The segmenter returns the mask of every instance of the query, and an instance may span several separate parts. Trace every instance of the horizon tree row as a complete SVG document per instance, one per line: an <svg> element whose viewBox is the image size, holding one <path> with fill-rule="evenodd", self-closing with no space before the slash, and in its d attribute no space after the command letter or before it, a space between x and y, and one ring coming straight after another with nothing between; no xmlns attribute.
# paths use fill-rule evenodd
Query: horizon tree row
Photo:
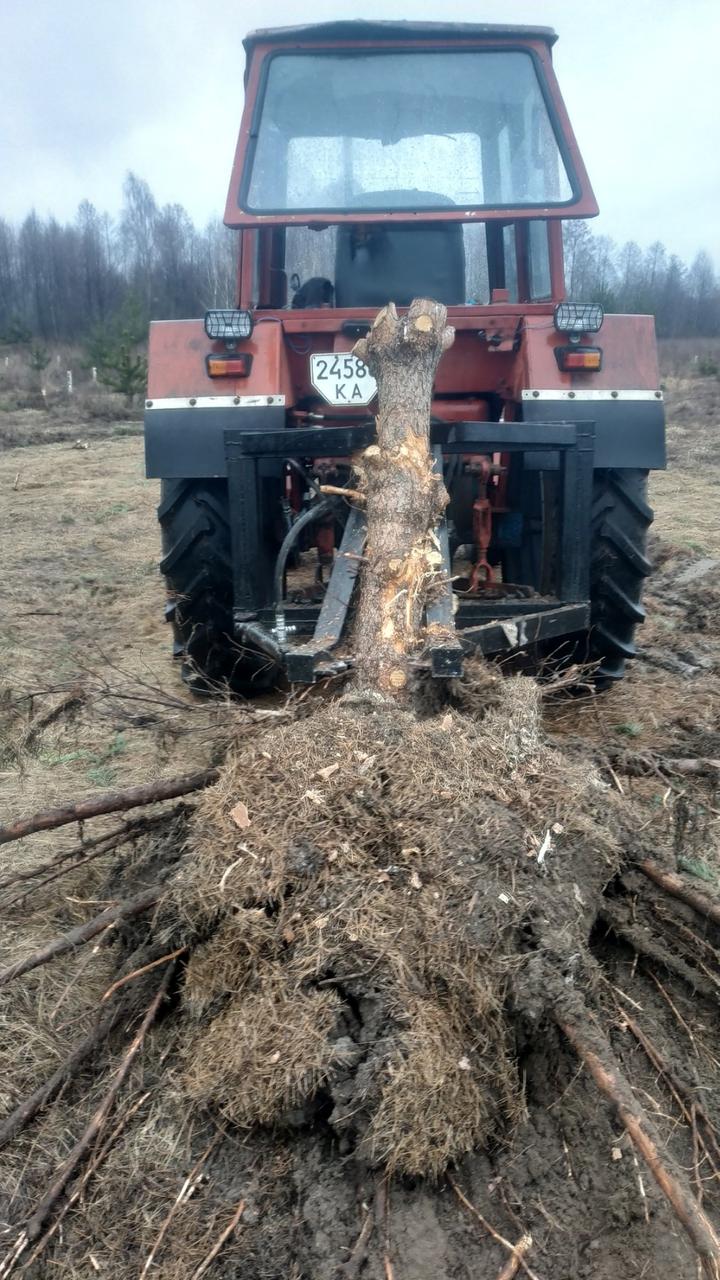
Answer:
<svg viewBox="0 0 720 1280"><path fill-rule="evenodd" d="M17 228L0 217L0 341L11 343L39 338L45 341L85 341L131 316L135 341L142 341L150 320L191 317L213 306L232 305L235 289L238 238L216 218L199 230L181 204L158 205L147 182L130 172L124 182L122 210L116 220L83 200L73 222L61 223L53 216L43 219L33 210ZM620 245L607 236L594 233L586 221L566 221L564 228L567 293L574 300L600 302L608 312L654 313L659 337L714 337L720 335L720 281L708 254L702 249L689 266L657 240L644 250L633 240Z"/></svg>

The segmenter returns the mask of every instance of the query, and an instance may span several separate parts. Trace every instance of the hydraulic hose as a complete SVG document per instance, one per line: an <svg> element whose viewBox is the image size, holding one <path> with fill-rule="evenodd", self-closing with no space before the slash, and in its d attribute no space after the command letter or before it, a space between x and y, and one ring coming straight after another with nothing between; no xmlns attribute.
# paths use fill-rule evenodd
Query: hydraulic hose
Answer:
<svg viewBox="0 0 720 1280"><path fill-rule="evenodd" d="M276 561L274 576L274 588L276 613L282 615L285 571L288 557L293 545L304 528L321 517L330 513L335 508L335 500L323 498L299 516L283 539Z"/></svg>

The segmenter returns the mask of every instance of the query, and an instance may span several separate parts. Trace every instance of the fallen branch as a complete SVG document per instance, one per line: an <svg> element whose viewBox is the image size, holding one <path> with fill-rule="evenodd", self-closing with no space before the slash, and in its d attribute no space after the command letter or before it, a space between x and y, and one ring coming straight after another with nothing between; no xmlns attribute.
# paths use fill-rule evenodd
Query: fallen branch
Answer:
<svg viewBox="0 0 720 1280"><path fill-rule="evenodd" d="M214 768L194 774L138 786L122 791L107 793L78 802L43 811L29 817L19 819L0 829L0 844L8 843L38 831L53 829L77 821L81 821L108 813L124 811L177 797L205 788L215 781L219 771Z"/></svg>
<svg viewBox="0 0 720 1280"><path fill-rule="evenodd" d="M54 1073L14 1110L0 1125L0 1148L2 1148L27 1126L31 1121L60 1091L114 1028L125 1011L119 1008L98 1023Z"/></svg>
<svg viewBox="0 0 720 1280"><path fill-rule="evenodd" d="M227 1240L235 1230L246 1207L245 1201L241 1199L231 1220L221 1233L205 1259L192 1274L191 1280L199 1280L207 1271Z"/></svg>
<svg viewBox="0 0 720 1280"><path fill-rule="evenodd" d="M699 914L719 925L720 925L720 904L714 902L708 897L687 886L678 874L661 869L652 859L645 859L637 863L637 868L647 877L666 892L691 907Z"/></svg>
<svg viewBox="0 0 720 1280"><path fill-rule="evenodd" d="M608 1040L597 1028L589 1029L589 1013L578 995L568 997L553 1011L557 1024L589 1071L601 1092L614 1106L637 1151L642 1157L706 1266L707 1274L715 1280L720 1276L720 1242L711 1223L695 1199L685 1173L672 1165L668 1156L661 1157L659 1150L660 1140L651 1122L636 1101L630 1086L621 1073Z"/></svg>
<svg viewBox="0 0 720 1280"><path fill-rule="evenodd" d="M126 899L108 908L92 919L61 935L26 957L0 972L0 987L31 970L70 951L88 941L109 927L143 912L155 905L158 899L159 889L156 885L134 898Z"/></svg>

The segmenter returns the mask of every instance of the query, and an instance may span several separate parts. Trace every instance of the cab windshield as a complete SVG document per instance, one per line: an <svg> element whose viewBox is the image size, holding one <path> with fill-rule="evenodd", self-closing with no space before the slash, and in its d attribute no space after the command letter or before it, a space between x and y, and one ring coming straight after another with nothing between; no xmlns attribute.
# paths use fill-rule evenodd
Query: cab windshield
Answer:
<svg viewBox="0 0 720 1280"><path fill-rule="evenodd" d="M268 60L260 110L247 158L240 203L248 213L383 211L387 210L430 211L455 206L460 209L536 207L569 203L577 198L577 185L566 160L541 85L536 62L529 52L498 50L276 54Z"/></svg>

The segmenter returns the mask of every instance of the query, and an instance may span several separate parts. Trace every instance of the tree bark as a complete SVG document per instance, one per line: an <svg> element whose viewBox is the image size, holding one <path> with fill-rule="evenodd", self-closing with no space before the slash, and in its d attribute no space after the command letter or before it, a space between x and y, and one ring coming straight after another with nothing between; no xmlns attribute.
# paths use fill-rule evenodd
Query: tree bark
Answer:
<svg viewBox="0 0 720 1280"><path fill-rule="evenodd" d="M430 300L415 299L406 314L399 317L392 301L379 312L367 337L357 343L353 352L367 364L378 384L377 440L355 461L367 513L367 543L353 641L355 660L355 685L361 690L402 699L408 695L411 658L420 646L424 605L440 566L440 556L431 534L448 501L441 476L434 474L429 439L433 382L440 357L454 342L454 330L446 325L446 307Z"/></svg>

